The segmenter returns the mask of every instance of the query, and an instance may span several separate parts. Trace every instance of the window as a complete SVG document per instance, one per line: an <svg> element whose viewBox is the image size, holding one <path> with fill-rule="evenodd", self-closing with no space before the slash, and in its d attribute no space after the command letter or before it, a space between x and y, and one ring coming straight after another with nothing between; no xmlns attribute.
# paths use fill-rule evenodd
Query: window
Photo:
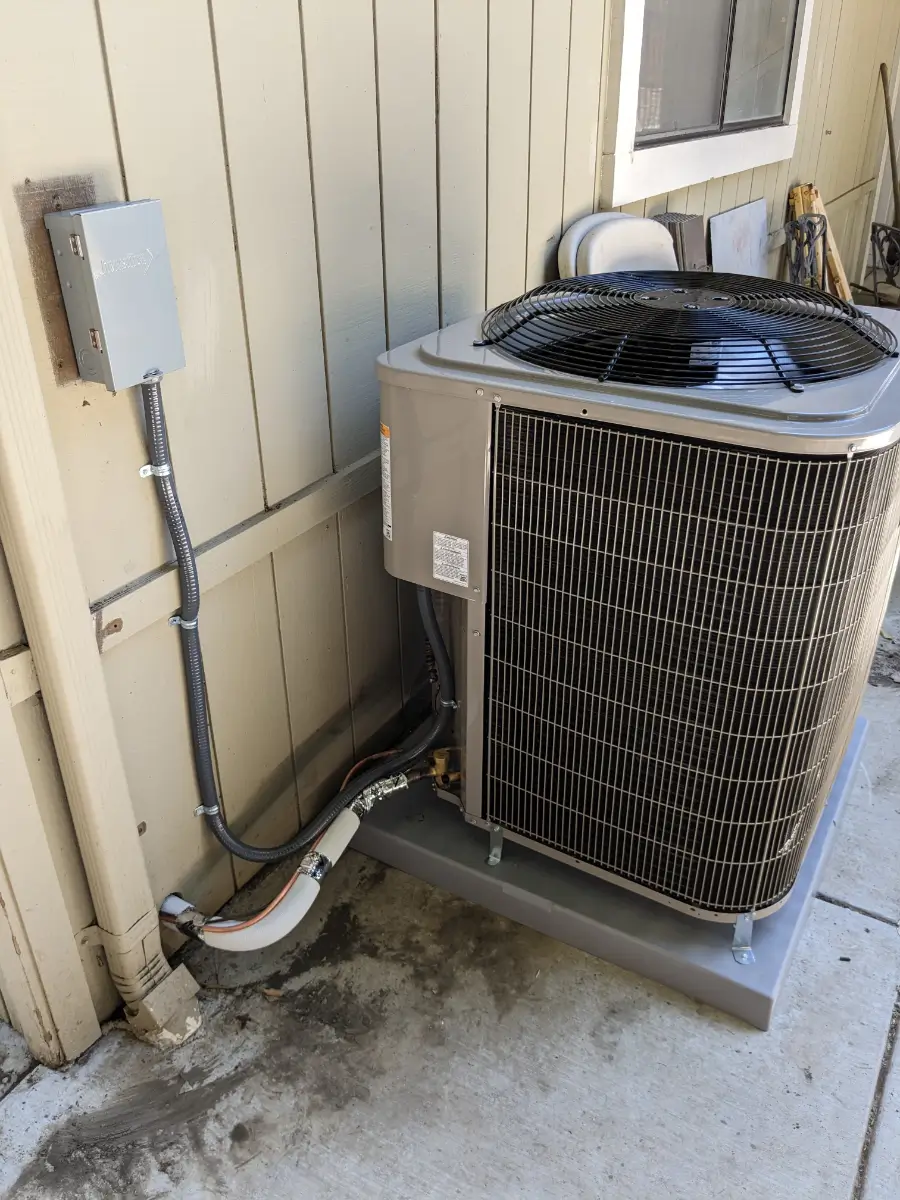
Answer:
<svg viewBox="0 0 900 1200"><path fill-rule="evenodd" d="M791 158L796 144L802 89L813 9L818 0L606 0L609 68L603 128L599 202L603 208L625 205L662 193L670 193L713 178L752 169Z"/></svg>
<svg viewBox="0 0 900 1200"><path fill-rule="evenodd" d="M730 130L784 122L788 80L799 0L645 0L635 139L636 146L662 141L719 134Z"/></svg>

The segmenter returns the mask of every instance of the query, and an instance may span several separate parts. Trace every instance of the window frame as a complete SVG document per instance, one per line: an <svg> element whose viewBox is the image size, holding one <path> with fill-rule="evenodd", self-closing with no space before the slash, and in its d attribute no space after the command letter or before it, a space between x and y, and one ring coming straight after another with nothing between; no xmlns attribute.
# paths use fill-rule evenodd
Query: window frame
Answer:
<svg viewBox="0 0 900 1200"><path fill-rule="evenodd" d="M603 127L603 151L601 160L600 203L603 208L617 207L661 193L675 191L700 182L790 158L794 153L814 4L814 0L800 0L787 83L783 119L723 132L713 131L635 145L645 0L609 0L606 58L609 67Z"/></svg>
<svg viewBox="0 0 900 1200"><path fill-rule="evenodd" d="M731 60L735 31L735 19L739 0L730 0L724 58L720 75L719 113L716 124L691 130L644 134L635 133L635 150L671 142L685 142L758 128L775 127L786 124L787 104L789 96L790 70L795 60L795 47L799 33L802 3L798 0L790 39L788 76L786 80L782 112L775 116L749 118L739 121L725 122L729 82L731 74Z"/></svg>

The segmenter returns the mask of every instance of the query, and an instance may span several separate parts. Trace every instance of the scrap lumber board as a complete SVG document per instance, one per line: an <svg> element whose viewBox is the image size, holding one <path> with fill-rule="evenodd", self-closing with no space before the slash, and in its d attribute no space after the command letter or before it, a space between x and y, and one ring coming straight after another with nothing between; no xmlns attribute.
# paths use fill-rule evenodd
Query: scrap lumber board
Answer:
<svg viewBox="0 0 900 1200"><path fill-rule="evenodd" d="M827 269L832 291L841 299L852 303L852 294L848 278L844 269L840 253L829 226L826 233L825 246ZM827 213L818 188L810 184L802 184L790 189L790 205L795 219L806 213L813 213L827 217ZM821 270L821 249L817 248L817 267Z"/></svg>

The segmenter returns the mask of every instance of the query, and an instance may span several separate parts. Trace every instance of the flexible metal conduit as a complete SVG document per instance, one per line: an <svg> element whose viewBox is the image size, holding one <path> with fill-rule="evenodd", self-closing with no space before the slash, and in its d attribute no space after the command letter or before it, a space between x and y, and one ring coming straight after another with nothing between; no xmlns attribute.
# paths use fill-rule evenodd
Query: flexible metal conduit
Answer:
<svg viewBox="0 0 900 1200"><path fill-rule="evenodd" d="M185 670L195 771L205 819L214 835L229 852L251 862L274 862L282 860L315 843L341 814L365 795L370 800L375 786L386 776L393 776L417 762L449 729L456 704L453 670L435 614L432 594L426 587L417 587L418 607L425 633L433 652L438 679L438 701L434 717L424 733L358 775L324 807L320 813L293 838L278 846L258 847L243 841L230 830L220 806L213 767L202 653L198 626L200 594L196 559L177 491L170 455L161 388L161 374L152 373L141 386L151 469L163 513L174 547L181 586L182 606L178 617ZM370 804L363 804L360 811L365 812Z"/></svg>

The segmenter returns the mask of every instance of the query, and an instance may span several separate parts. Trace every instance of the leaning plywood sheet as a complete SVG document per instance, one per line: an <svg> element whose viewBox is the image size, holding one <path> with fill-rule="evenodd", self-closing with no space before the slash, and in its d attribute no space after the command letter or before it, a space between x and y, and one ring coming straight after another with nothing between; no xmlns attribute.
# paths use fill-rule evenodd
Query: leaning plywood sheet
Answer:
<svg viewBox="0 0 900 1200"><path fill-rule="evenodd" d="M766 200L762 198L712 217L709 222L713 267L715 271L763 277L766 273L767 245L767 219Z"/></svg>

